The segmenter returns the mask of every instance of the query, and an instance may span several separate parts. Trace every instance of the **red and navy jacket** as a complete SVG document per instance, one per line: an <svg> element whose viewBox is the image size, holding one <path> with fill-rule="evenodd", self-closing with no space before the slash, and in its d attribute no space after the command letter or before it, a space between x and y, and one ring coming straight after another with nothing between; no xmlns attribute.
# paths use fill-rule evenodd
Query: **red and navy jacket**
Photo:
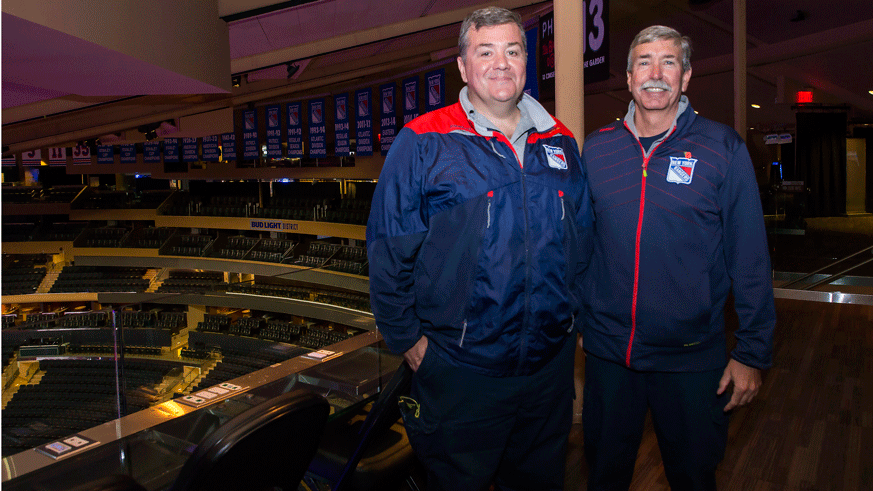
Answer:
<svg viewBox="0 0 873 491"><path fill-rule="evenodd" d="M390 149L375 190L367 230L371 302L376 323L389 348L398 354L409 350L423 335L428 338L428 349L451 364L496 377L533 374L547 363L574 331L574 316L579 312L581 275L590 253L592 218L589 193L573 135L531 98L525 95L521 101L536 126L527 134L522 163L508 138L498 131L472 123L460 103L417 117L399 132Z"/></svg>
<svg viewBox="0 0 873 491"><path fill-rule="evenodd" d="M740 325L735 334L737 343L730 356L749 367L764 368L770 366L775 316L770 264L762 210L754 170L745 144L733 129L696 115L683 95L673 127L645 153L633 129L633 102L625 119L599 129L586 139L581 160L589 178L597 222L594 251L584 279L585 321L582 330L586 352L642 371L698 371L721 368L727 363L724 305L732 290Z"/></svg>

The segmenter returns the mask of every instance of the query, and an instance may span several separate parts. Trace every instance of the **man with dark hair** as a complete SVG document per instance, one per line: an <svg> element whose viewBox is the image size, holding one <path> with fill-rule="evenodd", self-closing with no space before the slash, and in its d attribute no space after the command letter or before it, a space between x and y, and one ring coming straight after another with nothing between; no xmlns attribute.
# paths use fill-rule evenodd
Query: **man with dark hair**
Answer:
<svg viewBox="0 0 873 491"><path fill-rule="evenodd" d="M500 489L562 489L566 444L571 423L573 390L574 320L579 311L579 283L590 252L591 209L585 176L578 159L578 148L572 134L531 97L524 95L526 55L525 37L518 14L495 7L475 11L462 23L458 68L465 84L457 103L414 119L400 131L388 154L373 199L367 231L371 300L378 328L392 351L402 354L415 371L410 397L403 399L404 422L413 448L428 471L428 490L481 490L493 483Z"/></svg>
<svg viewBox="0 0 873 491"><path fill-rule="evenodd" d="M589 464L589 490L629 489L646 413L650 409L668 480L673 490L715 490L715 469L725 453L729 411L753 400L761 384L760 371L770 366L775 315L766 233L754 170L745 143L733 129L696 115L684 94L691 76L689 40L667 26L652 26L637 34L628 54L627 83L633 99L624 120L603 127L587 138L582 157L590 182L597 222L594 250L583 284L585 320L582 329L586 357L583 416L585 453ZM739 319L736 348L727 357L724 307L731 291Z"/></svg>

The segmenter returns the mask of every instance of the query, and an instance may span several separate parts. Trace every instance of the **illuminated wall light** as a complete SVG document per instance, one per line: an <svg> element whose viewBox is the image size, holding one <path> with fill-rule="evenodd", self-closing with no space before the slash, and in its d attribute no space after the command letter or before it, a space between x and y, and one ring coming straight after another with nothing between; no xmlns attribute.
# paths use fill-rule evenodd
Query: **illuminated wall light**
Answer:
<svg viewBox="0 0 873 491"><path fill-rule="evenodd" d="M758 104L751 104L751 107L756 109L760 109L762 107Z"/></svg>
<svg viewBox="0 0 873 491"><path fill-rule="evenodd" d="M873 90L869 90L868 93L872 95L873 95Z"/></svg>

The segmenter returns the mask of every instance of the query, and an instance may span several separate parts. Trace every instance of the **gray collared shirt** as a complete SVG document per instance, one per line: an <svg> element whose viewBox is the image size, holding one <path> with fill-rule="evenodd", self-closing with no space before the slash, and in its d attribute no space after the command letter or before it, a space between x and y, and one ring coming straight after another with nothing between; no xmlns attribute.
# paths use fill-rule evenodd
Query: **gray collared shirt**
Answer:
<svg viewBox="0 0 873 491"><path fill-rule="evenodd" d="M524 157L526 141L526 137L529 132L536 129L536 125L530 113L526 104L520 103L516 106L520 109L521 116L513 134L510 136L506 135L512 144L520 162L524 163ZM459 95L460 102L468 117L480 131L481 128L487 129L488 134L499 131L494 123L489 120L482 114L477 112L469 100L466 85L461 91Z"/></svg>

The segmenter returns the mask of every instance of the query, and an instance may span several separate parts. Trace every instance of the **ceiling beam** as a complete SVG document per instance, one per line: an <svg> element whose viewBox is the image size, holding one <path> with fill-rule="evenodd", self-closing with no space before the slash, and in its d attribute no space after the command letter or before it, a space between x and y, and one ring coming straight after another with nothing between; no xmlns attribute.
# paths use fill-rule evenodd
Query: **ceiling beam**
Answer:
<svg viewBox="0 0 873 491"><path fill-rule="evenodd" d="M235 74L244 73L297 60L363 45L461 22L470 12L496 4L507 9L516 9L539 3L543 0L503 0L412 19L393 24L349 33L331 38L288 47L268 52L235 59L231 61L231 72Z"/></svg>

